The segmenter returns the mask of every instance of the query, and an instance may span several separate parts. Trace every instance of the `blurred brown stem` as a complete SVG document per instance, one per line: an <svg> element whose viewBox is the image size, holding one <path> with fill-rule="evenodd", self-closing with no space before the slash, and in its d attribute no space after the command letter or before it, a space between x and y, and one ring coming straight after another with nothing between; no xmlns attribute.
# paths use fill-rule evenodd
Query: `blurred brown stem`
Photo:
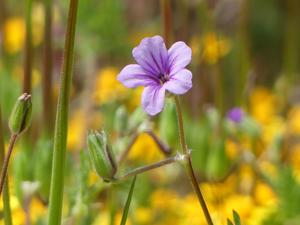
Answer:
<svg viewBox="0 0 300 225"><path fill-rule="evenodd" d="M171 7L170 0L161 0L161 11L163 23L163 34L165 42L167 47L170 47L171 40L172 28L172 20Z"/></svg>
<svg viewBox="0 0 300 225"><path fill-rule="evenodd" d="M26 28L25 47L24 71L23 88L23 93L31 93L31 89L32 89L31 85L32 67L32 35L31 16L32 0L26 0Z"/></svg>
<svg viewBox="0 0 300 225"><path fill-rule="evenodd" d="M52 71L53 62L52 55L53 57L52 50L52 0L44 0L45 14L45 27L44 34L45 32L44 39L45 42L44 47L44 65L43 88L43 110L44 122L43 122L47 130L47 133L51 132L53 127L53 110L52 87L52 75L53 69Z"/></svg>

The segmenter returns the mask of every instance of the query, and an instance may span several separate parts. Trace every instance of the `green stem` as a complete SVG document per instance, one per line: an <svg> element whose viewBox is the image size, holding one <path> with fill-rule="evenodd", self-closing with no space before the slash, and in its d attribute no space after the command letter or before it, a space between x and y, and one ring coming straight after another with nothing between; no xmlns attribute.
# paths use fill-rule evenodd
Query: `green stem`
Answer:
<svg viewBox="0 0 300 225"><path fill-rule="evenodd" d="M24 72L23 89L23 93L31 93L31 84L32 66L32 52L33 54L32 47L32 25L31 20L32 4L32 0L26 0L26 30L25 49L25 53Z"/></svg>
<svg viewBox="0 0 300 225"><path fill-rule="evenodd" d="M183 123L182 113L179 98L178 96L175 96L175 101L177 113L178 120L179 136L182 149L183 153L187 156L186 158L186 162L185 167L186 165L186 171L189 177L199 201L206 219L208 225L213 225L213 223L209 212L202 194L200 189L193 169L189 151L186 144L184 132Z"/></svg>
<svg viewBox="0 0 300 225"><path fill-rule="evenodd" d="M4 181L3 194L3 202L4 220L4 224L7 225L12 225L11 209L10 205L9 186L8 179L7 177L5 183ZM4 150L4 136L2 130L2 123L1 106L0 109L0 159L1 163L3 162L4 158L5 151Z"/></svg>
<svg viewBox="0 0 300 225"><path fill-rule="evenodd" d="M50 200L48 221L48 225L60 225L61 223L62 205L64 184L65 154L66 154L66 145L68 126L68 119L70 92L72 80L72 68L73 64L75 32L76 28L76 23L78 4L78 0L71 0L70 4L66 36L65 43L64 58L62 67L60 91L59 95L56 118L54 138L53 160L52 165L52 172L50 192Z"/></svg>

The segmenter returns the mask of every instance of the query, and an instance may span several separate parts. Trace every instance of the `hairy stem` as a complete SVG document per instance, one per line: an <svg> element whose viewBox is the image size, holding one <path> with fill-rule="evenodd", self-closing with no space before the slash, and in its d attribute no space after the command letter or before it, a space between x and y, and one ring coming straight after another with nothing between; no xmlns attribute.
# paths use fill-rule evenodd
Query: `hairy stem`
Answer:
<svg viewBox="0 0 300 225"><path fill-rule="evenodd" d="M177 156L170 157L161 161L160 161L156 163L141 167L134 169L117 178L117 180L122 180L132 176L136 176L137 175L148 171L154 169L173 163L179 160L180 160L180 156L176 155Z"/></svg>
<svg viewBox="0 0 300 225"><path fill-rule="evenodd" d="M70 92L72 80L72 69L73 65L74 49L75 33L78 4L78 0L71 0L70 3L68 19L64 53L64 58L62 68L61 79L61 83L56 116L54 139L53 159L52 166L52 172L50 192L50 201L48 219L48 225L61 225L62 204L64 185L65 156L66 152L66 146L68 126L69 103L70 99Z"/></svg>
<svg viewBox="0 0 300 225"><path fill-rule="evenodd" d="M200 189L193 169L189 151L186 144L185 138L183 125L183 121L180 103L179 98L178 96L175 96L175 101L177 113L178 120L179 136L182 149L183 153L187 156L186 159L186 165L185 163L187 173L193 186L195 192L198 198L199 202L201 206L206 219L208 225L213 225L213 223L209 212L207 207L203 196Z"/></svg>

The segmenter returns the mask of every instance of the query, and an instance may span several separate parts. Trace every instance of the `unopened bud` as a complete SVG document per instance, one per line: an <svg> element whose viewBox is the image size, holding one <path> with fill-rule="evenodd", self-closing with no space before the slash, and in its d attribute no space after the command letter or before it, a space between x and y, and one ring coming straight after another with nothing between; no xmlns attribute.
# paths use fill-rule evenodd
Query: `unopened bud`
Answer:
<svg viewBox="0 0 300 225"><path fill-rule="evenodd" d="M104 181L108 182L114 180L114 175L116 174L117 170L117 164L113 152L109 143L109 141L105 132L103 131L99 133L99 132L95 131L91 131L88 136L88 149L90 154L91 160L97 173Z"/></svg>
<svg viewBox="0 0 300 225"><path fill-rule="evenodd" d="M30 124L32 111L31 95L24 93L18 99L10 116L9 122L9 126L12 133L15 134L19 134L28 128Z"/></svg>

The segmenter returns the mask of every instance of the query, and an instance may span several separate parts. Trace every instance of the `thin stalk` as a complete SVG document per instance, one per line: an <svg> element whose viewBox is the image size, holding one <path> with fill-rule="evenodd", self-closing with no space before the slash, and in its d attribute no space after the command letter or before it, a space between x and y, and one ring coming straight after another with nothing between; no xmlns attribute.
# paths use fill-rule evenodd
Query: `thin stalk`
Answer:
<svg viewBox="0 0 300 225"><path fill-rule="evenodd" d="M66 145L68 126L69 103L70 99L70 92L72 80L72 72L74 52L74 47L76 24L77 13L78 5L78 0L71 0L70 2L68 19L63 63L62 67L61 80L60 92L59 94L57 110L55 126L52 171L50 193L50 198L48 220L48 225L61 225L62 204L64 185L65 156L66 152Z"/></svg>
<svg viewBox="0 0 300 225"><path fill-rule="evenodd" d="M151 130L146 131L144 132L146 133L152 138L159 148L162 153L166 156L168 156L172 153L172 149L160 140L159 136L158 138L157 135Z"/></svg>
<svg viewBox="0 0 300 225"><path fill-rule="evenodd" d="M186 171L189 177L199 201L206 219L208 225L213 225L213 223L209 212L203 196L200 189L193 169L189 151L186 144L184 130L183 125L183 121L181 108L179 98L178 96L175 96L175 101L177 114L179 131L179 136L182 149L183 153L187 156L185 165L186 167Z"/></svg>
<svg viewBox="0 0 300 225"><path fill-rule="evenodd" d="M46 128L47 133L51 132L53 127L53 111L52 88L52 70L53 62L52 55L53 57L52 50L52 0L44 0L45 14L45 27L44 34L45 32L44 39L45 42L44 47L44 65L43 88L43 112L44 120L43 122Z"/></svg>
<svg viewBox="0 0 300 225"><path fill-rule="evenodd" d="M181 156L176 155L172 157L170 157L168 158L163 160L156 163L134 169L117 178L117 180L123 180L128 178L148 171L154 169L170 164L175 162L181 160L181 157ZM182 158L186 158L184 157L182 157Z"/></svg>
<svg viewBox="0 0 300 225"><path fill-rule="evenodd" d="M32 0L26 0L26 29L25 48L25 53L24 72L23 89L23 93L31 93L31 85L32 67L32 56L33 51L32 46L32 25L31 20L32 4Z"/></svg>
<svg viewBox="0 0 300 225"><path fill-rule="evenodd" d="M3 202L4 220L4 224L7 225L12 225L11 209L10 204L9 187L8 178L5 179L3 190ZM2 130L2 123L1 106L0 108L0 160L1 164L3 162L5 153L4 148L4 136Z"/></svg>
<svg viewBox="0 0 300 225"><path fill-rule="evenodd" d="M1 171L0 184L0 196L1 196L3 188L4 185L7 172L10 158L16 141L18 136L18 134L12 134L10 138L8 150L6 155L4 159L3 166Z"/></svg>

